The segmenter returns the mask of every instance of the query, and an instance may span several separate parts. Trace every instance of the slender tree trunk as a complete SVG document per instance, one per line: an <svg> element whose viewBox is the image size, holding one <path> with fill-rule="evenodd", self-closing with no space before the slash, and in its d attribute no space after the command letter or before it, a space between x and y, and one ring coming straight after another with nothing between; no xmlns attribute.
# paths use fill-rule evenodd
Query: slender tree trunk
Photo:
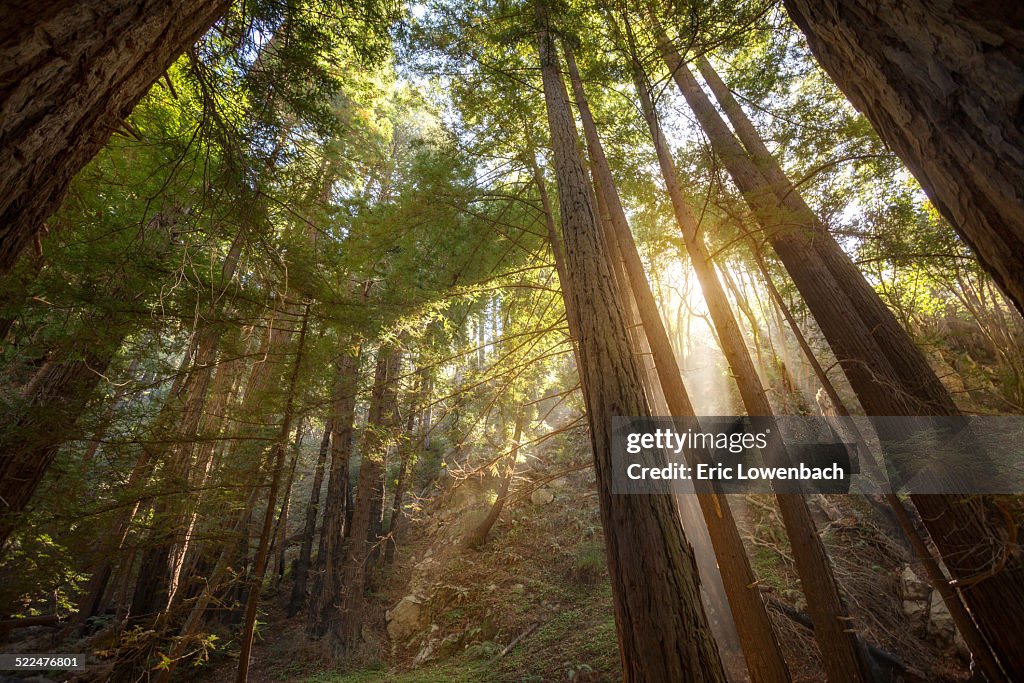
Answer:
<svg viewBox="0 0 1024 683"><path fill-rule="evenodd" d="M515 467L518 456L525 419L525 406L518 409L512 440L512 447L507 457L508 461L505 473L502 478L498 494L491 506L486 516L474 530L464 539L463 544L466 548L478 548L485 543L490 530L499 518L506 501L511 483L514 477Z"/></svg>
<svg viewBox="0 0 1024 683"><path fill-rule="evenodd" d="M61 202L72 178L102 147L154 81L164 74L173 61L221 16L231 3L227 0L103 0L40 2L22 0L2 5L0 23L7 28L0 45L0 273L6 272Z"/></svg>
<svg viewBox="0 0 1024 683"><path fill-rule="evenodd" d="M384 566L391 565L397 545L396 537L404 518L403 503L413 465L421 445L415 437L414 431L420 406L429 401L425 368L420 368L417 372L417 385L410 398L405 429L404 443L400 447L400 465L394 488L393 499L387 532L385 536L387 540L384 556Z"/></svg>
<svg viewBox="0 0 1024 683"><path fill-rule="evenodd" d="M288 535L289 510L295 474L300 457L305 428L305 416L303 415L299 420L296 430L294 450L289 468L279 515L275 527L274 542L271 549L276 548L276 567L274 571L278 581L283 579L285 572L285 557L288 545L287 541Z"/></svg>
<svg viewBox="0 0 1024 683"><path fill-rule="evenodd" d="M771 416L773 411L714 266L707 246L679 185L677 171L660 126L645 76L639 64L627 25L634 66L634 76L642 110L649 127L663 177L684 242L711 316L721 348L732 372L748 416ZM804 497L794 494L777 494L777 500L791 545L810 613L816 624L815 636L823 653L829 653L823 660L829 680L835 682L865 680L867 667L847 626L848 617L825 550L819 537ZM769 447L772 458L788 461L786 448L776 432Z"/></svg>
<svg viewBox="0 0 1024 683"><path fill-rule="evenodd" d="M712 262L711 257L695 219L684 199L667 143L661 131L651 96L636 58L628 25L627 32L634 57L634 75L642 109L650 130L666 187L692 264L716 329L720 345L732 371L748 414L759 416L772 416L772 410ZM843 622L848 619L828 560L803 497L796 495L778 495L777 499L790 537L798 570L812 615L821 626L814 629L822 651L833 654L826 659L826 669L832 682L862 680L864 675L854 640ZM606 194L612 196L613 213L629 260L634 261L637 272L630 277L634 284L645 279L610 173L571 53L567 50L567 58L592 156L598 159L599 175L607 186ZM755 680L782 680L779 676L788 676L779 650L773 660L759 650L764 649L757 639L773 634L768 623L766 633L757 633L745 622L751 615L736 615L750 661L748 665ZM776 440L771 449L775 457L788 461L783 442ZM661 334L667 344L668 338L663 328ZM658 316L653 325L662 324Z"/></svg>
<svg viewBox="0 0 1024 683"><path fill-rule="evenodd" d="M865 114L885 142L905 161L933 202L976 253L993 278L1022 311L1024 304L1024 128L1021 124L1021 99L1024 91L1024 9L1019 4L988 1L936 3L923 0L878 1L786 0L786 10L808 39L811 50L856 108Z"/></svg>
<svg viewBox="0 0 1024 683"><path fill-rule="evenodd" d="M337 362L337 372L331 418L331 461L324 510L324 517L316 563L317 572L314 578L307 624L307 636L317 639L327 633L330 625L336 618L334 611L344 588L341 577L341 569L345 554L345 538L350 534L347 522L349 490L349 466L353 448L355 417L361 350L357 344L343 350Z"/></svg>
<svg viewBox="0 0 1024 683"><path fill-rule="evenodd" d="M903 503L896 494L888 493L883 496L896 517L898 525L910 543L933 585L941 597L974 659L991 683L1000 683L1008 680L1002 672L989 646L963 604L958 590L951 585L918 530ZM826 395L835 415L845 419L852 415L811 348L788 307L775 286L761 256L755 253L762 276L770 295L786 321ZM853 436L858 444L863 444L863 439L859 432ZM866 455L870 453L866 445L860 447L859 452ZM875 467L873 459L867 458L871 465Z"/></svg>
<svg viewBox="0 0 1024 683"><path fill-rule="evenodd" d="M330 437L332 429L329 420L324 430L320 446L318 459L315 468L310 497L307 504L304 528L300 548L299 556L296 563L292 592L288 607L288 616L292 617L302 608L306 601L306 589L311 561L312 549L317 523L319 500L327 457L330 447Z"/></svg>
<svg viewBox="0 0 1024 683"><path fill-rule="evenodd" d="M700 601L693 551L682 532L674 499L667 491L645 496L613 496L612 491L611 419L615 415L650 416L639 368L632 354L626 325L618 306L621 297L612 279L611 263L584 168L577 153L578 137L559 70L557 55L549 32L547 8L542 0L536 3L538 49L560 201L567 267L579 335L582 383L587 407L610 574L624 677L628 681L725 681L725 674Z"/></svg>

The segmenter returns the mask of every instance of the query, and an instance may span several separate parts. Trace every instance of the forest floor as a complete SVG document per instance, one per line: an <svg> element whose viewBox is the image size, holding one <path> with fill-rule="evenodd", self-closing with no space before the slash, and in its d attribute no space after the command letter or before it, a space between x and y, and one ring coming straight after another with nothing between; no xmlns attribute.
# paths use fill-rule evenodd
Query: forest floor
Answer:
<svg viewBox="0 0 1024 683"><path fill-rule="evenodd" d="M555 473L526 467L486 544L476 551L463 548L462 538L485 514L494 496L494 480L472 477L422 502L399 535L394 563L374 579L362 647L342 667L329 665L323 644L305 640L305 613L288 619L285 608L291 588L288 580L265 591L249 677L253 683L377 683L478 682L515 683L616 681L621 678L612 601L593 473L588 468L551 479ZM896 681L965 681L968 675L966 658L928 591L909 596L907 584L921 592L906 555L884 517L863 498L847 496L814 497L810 504L860 636L873 645L899 657L906 669ZM821 681L820 657L811 631L785 615L778 607L805 610L778 513L770 496L744 496L733 504L765 596L795 683ZM232 681L237 664L237 644L227 632L201 667L179 666L176 680ZM742 663L725 653L728 669L742 674Z"/></svg>
<svg viewBox="0 0 1024 683"><path fill-rule="evenodd" d="M304 615L289 619L283 614L288 588L267 595L259 639L254 650L250 680L257 682L349 683L463 681L514 683L615 681L620 675L612 602L592 471L586 470L553 481L539 489L525 481L490 533L488 544L476 551L461 548L461 537L487 509L489 484L472 479L424 505L399 538L394 565L376 580L370 617L363 631L364 647L345 668L327 667L321 650L303 640ZM870 506L860 499L837 497L817 498L812 506L826 544L835 550L836 572L862 637L887 652L897 653L911 672L904 680L957 681L967 678L966 661L951 638L942 637L931 623L907 615L901 593L901 575L906 569L903 552ZM743 532L753 544L755 566L770 601L804 609L784 536L770 497L748 497L738 508ZM818 652L811 632L775 610L770 610L796 683L821 680ZM208 670L208 680L226 680L235 665L228 652ZM543 481L542 473L528 472L528 476Z"/></svg>

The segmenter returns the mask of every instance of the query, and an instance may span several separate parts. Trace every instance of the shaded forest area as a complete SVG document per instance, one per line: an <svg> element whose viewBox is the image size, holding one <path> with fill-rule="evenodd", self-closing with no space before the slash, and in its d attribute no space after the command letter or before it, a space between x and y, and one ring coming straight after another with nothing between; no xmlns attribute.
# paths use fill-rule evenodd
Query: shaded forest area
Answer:
<svg viewBox="0 0 1024 683"><path fill-rule="evenodd" d="M1024 415L1024 8L1014 3L839 0L572 1L456 0L331 2L327 0L13 0L0 10L0 341L0 653L77 653L87 662L77 670L3 671L3 680L148 681L439 681L847 682L1024 680L1024 563L1020 496L984 494L727 494L699 483L690 496L613 494L613 417L784 415L920 417L944 435L971 416ZM857 440L903 438L899 420L884 420ZM784 456L793 445L773 434L768 449Z"/></svg>

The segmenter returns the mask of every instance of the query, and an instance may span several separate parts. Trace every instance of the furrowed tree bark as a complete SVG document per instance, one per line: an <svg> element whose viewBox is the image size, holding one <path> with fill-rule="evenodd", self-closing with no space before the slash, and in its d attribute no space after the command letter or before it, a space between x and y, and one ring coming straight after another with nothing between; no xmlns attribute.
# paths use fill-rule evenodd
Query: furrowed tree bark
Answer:
<svg viewBox="0 0 1024 683"><path fill-rule="evenodd" d="M878 416L937 416L936 429L944 429L941 418L961 414L914 343L831 237L792 200L780 200L779 195L788 191L765 176L723 121L652 14L652 22L663 59L722 162L747 201L811 311L868 415ZM1009 531L1003 522L991 516L982 497L944 494L918 495L911 495L954 581L971 583L961 594L984 636L1009 677L1024 675L1024 560L1005 552ZM882 420L876 427L894 430L888 437L897 440L906 438L898 420ZM1000 556L1009 558L1005 564L995 563Z"/></svg>
<svg viewBox="0 0 1024 683"><path fill-rule="evenodd" d="M391 431L396 427L397 409L397 380L401 363L401 350L387 343L379 348L364 440L351 527L348 536L348 545L341 571L339 602L335 603L327 627L337 654L351 653L361 640L366 604L365 592L370 554L378 539L368 539L373 525L373 501L378 494L383 476L383 464Z"/></svg>
<svg viewBox="0 0 1024 683"><path fill-rule="evenodd" d="M698 501L711 539L751 680L757 683L790 681L790 675L766 610L727 499L697 482ZM572 51L567 45L564 49L570 77L587 144L595 169L595 184L599 185L609 209L609 216L646 335L651 348L657 375L670 413L675 416L693 416L695 411L682 379L676 357L652 292L624 212L586 97ZM688 454L694 464L708 454Z"/></svg>
<svg viewBox="0 0 1024 683"><path fill-rule="evenodd" d="M933 586L939 593L975 661L991 683L1001 683L1007 680L989 646L965 606L957 589L951 585L915 525L903 503L896 494L888 493L883 496L897 518L898 524L914 550ZM837 416L847 418L852 415L811 348L790 310L775 285L761 255L755 252L755 257L764 282L771 298L781 313L825 393ZM853 436L858 443L862 442L862 436L858 433ZM868 453L866 447L859 452Z"/></svg>
<svg viewBox="0 0 1024 683"><path fill-rule="evenodd" d="M0 11L0 25L7 27L0 43L0 273L8 271L26 245L38 234L47 218L58 209L73 176L99 151L155 80L227 10L231 0L64 0L42 3L28 0L5 3Z"/></svg>
<svg viewBox="0 0 1024 683"><path fill-rule="evenodd" d="M1021 100L1024 95L1024 11L1018 3L961 1L937 3L920 0L898 1L784 0L789 15L805 35L813 54L856 108L870 120L881 138L903 159L941 213L954 226L1006 294L1024 311L1024 131Z"/></svg>
<svg viewBox="0 0 1024 683"><path fill-rule="evenodd" d="M582 383L587 407L613 596L624 679L628 681L725 681L724 670L700 600L693 551L682 532L674 499L666 492L643 496L613 495L612 488L611 417L650 415L639 367L634 359L611 270L611 263L586 175L577 151L578 137L558 67L558 60L548 24L548 10L543 0L535 4L539 60L559 192L562 229L565 238L567 268L579 335Z"/></svg>
<svg viewBox="0 0 1024 683"><path fill-rule="evenodd" d="M951 415L957 412L956 405L928 363L926 358L849 257L842 249L790 181L779 163L771 154L749 119L717 73L706 59L698 58L701 73L732 124L747 154L778 199L780 215L806 230L807 240L837 281L841 283L847 296L894 370L900 376L902 397L918 413Z"/></svg>
<svg viewBox="0 0 1024 683"><path fill-rule="evenodd" d="M725 97L724 110L731 112L735 127L752 146L746 151L732 135L664 33L655 22L655 31L672 74L730 174L767 232L770 241L801 292L868 416L959 416L959 410L922 353L854 265L791 186L740 109ZM910 500L919 511L954 581L971 583L961 593L989 645L1007 672L1024 671L1024 581L1024 562L1016 556L993 573L994 559L1004 556L1009 531L1001 521L991 519L981 496L911 495ZM898 421L885 421L881 426L897 430L889 437L902 438ZM776 196L773 209L770 195Z"/></svg>

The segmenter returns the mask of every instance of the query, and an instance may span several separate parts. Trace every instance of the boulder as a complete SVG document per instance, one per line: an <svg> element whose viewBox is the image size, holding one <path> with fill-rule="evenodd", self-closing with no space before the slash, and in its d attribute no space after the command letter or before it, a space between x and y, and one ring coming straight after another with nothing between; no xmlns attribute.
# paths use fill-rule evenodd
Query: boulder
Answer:
<svg viewBox="0 0 1024 683"><path fill-rule="evenodd" d="M906 566L901 574L899 582L900 588L900 594L904 601L923 601L927 600L931 591L929 586L920 579L909 565Z"/></svg>
<svg viewBox="0 0 1024 683"><path fill-rule="evenodd" d="M944 602L936 590L932 596L931 600L928 625L927 626L928 633L944 644L952 643L957 635L957 628Z"/></svg>
<svg viewBox="0 0 1024 683"><path fill-rule="evenodd" d="M530 500L534 505L541 506L547 505L553 502L555 497L554 491L547 488L540 488L531 493Z"/></svg>
<svg viewBox="0 0 1024 683"><path fill-rule="evenodd" d="M412 594L404 597L390 610L386 612L387 632L392 641L398 641L403 640L414 634L422 625L422 601L419 596Z"/></svg>

